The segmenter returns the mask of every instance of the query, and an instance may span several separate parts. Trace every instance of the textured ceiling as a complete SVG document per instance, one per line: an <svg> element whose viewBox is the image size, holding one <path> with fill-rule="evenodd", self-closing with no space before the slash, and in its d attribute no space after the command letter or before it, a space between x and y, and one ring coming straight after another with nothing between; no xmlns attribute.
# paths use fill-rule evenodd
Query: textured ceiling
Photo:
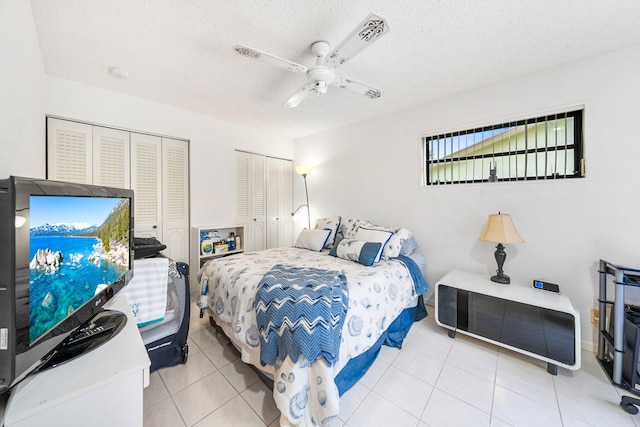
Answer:
<svg viewBox="0 0 640 427"><path fill-rule="evenodd" d="M160 102L245 125L296 138L390 112L456 92L482 86L640 42L640 1L634 0L336 0L30 0L46 73L52 75ZM340 74L349 75L384 90L382 98L374 100L332 86L324 97L311 95L293 110L282 104L306 82L306 76L234 54L233 45L242 44L309 66L316 64L309 45L321 39L335 47L371 11L386 18L391 31L340 68ZM126 81L109 76L109 67L121 67L130 74Z"/></svg>

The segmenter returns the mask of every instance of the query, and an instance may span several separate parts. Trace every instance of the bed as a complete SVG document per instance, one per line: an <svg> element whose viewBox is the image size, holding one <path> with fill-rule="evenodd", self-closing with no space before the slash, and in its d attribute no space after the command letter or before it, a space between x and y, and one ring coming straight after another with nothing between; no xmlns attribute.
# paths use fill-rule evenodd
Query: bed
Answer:
<svg viewBox="0 0 640 427"><path fill-rule="evenodd" d="M258 368L273 380L273 397L281 413L280 425L327 425L339 413L339 397L362 377L374 360L383 344L400 347L412 322L427 315L421 295L429 289L423 277L424 262L412 252L418 244L408 230L376 226L364 220L333 218L320 218L313 230L303 230L293 247L271 249L210 260L199 270L201 289L209 316L239 350L243 361ZM288 306L288 311L281 318L277 311ZM315 282L327 282L332 278L335 283L318 286ZM330 311L321 316L313 310ZM286 292L298 292L299 299ZM272 300L276 294L283 298Z"/></svg>

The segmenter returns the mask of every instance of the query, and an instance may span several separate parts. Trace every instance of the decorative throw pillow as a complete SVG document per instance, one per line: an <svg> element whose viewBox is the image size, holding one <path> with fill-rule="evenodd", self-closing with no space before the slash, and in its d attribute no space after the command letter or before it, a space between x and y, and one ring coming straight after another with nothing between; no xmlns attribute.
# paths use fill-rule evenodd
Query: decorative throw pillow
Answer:
<svg viewBox="0 0 640 427"><path fill-rule="evenodd" d="M361 220L357 219L350 218L342 220L339 227L337 236L341 239L350 238L354 238L358 228L362 225L368 224L368 221Z"/></svg>
<svg viewBox="0 0 640 427"><path fill-rule="evenodd" d="M409 238L401 241L401 246L400 255L409 256L413 253L413 251L417 248L419 244L415 238L411 235Z"/></svg>
<svg viewBox="0 0 640 427"><path fill-rule="evenodd" d="M368 229L385 231L393 233L391 237L383 248L381 257L387 259L396 257L401 254L406 256L410 254L417 245L417 241L412 237L412 233L408 230L404 228L394 228L374 225L372 224L367 224L363 226Z"/></svg>
<svg viewBox="0 0 640 427"><path fill-rule="evenodd" d="M338 257L342 259L354 261L366 266L370 266L373 265L382 245L380 242L369 242L352 239L343 239L331 250L330 254Z"/></svg>
<svg viewBox="0 0 640 427"><path fill-rule="evenodd" d="M319 218L316 222L315 229L327 229L331 230L329 237L324 247L330 250L335 244L335 239L341 219L340 215L335 217Z"/></svg>
<svg viewBox="0 0 640 427"><path fill-rule="evenodd" d="M382 244L379 250L374 262L379 262L381 257L383 248L385 247L391 237L393 233L391 231L387 231L378 229L373 229L360 226L357 230L355 237L356 240L360 240L368 242L378 242Z"/></svg>
<svg viewBox="0 0 640 427"><path fill-rule="evenodd" d="M311 229L311 230L304 228L300 233L294 245L294 247L307 249L315 251L321 251L330 235L330 230L320 229Z"/></svg>

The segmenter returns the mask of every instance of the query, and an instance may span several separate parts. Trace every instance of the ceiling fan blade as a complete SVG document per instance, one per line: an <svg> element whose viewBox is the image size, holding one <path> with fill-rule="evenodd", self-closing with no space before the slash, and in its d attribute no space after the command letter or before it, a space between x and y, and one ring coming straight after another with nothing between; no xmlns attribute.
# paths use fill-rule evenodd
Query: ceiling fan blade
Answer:
<svg viewBox="0 0 640 427"><path fill-rule="evenodd" d="M284 106L291 108L295 107L311 93L314 92L314 83L312 82L306 84L299 89L295 94L284 103Z"/></svg>
<svg viewBox="0 0 640 427"><path fill-rule="evenodd" d="M260 60L294 72L303 73L307 71L307 67L303 65L290 61L268 53L264 52L242 45L236 45L233 50L238 54L250 58Z"/></svg>
<svg viewBox="0 0 640 427"><path fill-rule="evenodd" d="M333 83L335 86L355 92L372 99L380 98L383 95L381 90L370 85L357 80L347 76L337 76Z"/></svg>
<svg viewBox="0 0 640 427"><path fill-rule="evenodd" d="M386 19L374 14L370 14L338 45L330 52L325 60L325 65L331 67L335 68L343 64L384 35L389 32L389 28Z"/></svg>

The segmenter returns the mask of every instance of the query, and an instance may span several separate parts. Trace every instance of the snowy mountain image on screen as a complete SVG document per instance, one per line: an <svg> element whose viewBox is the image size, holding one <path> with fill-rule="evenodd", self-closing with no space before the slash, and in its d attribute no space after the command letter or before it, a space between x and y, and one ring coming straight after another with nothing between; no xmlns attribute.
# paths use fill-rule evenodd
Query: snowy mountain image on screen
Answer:
<svg viewBox="0 0 640 427"><path fill-rule="evenodd" d="M55 236L76 235L93 231L97 228L97 225L92 225L84 223L66 224L51 224L47 223L30 229L30 234L33 236Z"/></svg>

